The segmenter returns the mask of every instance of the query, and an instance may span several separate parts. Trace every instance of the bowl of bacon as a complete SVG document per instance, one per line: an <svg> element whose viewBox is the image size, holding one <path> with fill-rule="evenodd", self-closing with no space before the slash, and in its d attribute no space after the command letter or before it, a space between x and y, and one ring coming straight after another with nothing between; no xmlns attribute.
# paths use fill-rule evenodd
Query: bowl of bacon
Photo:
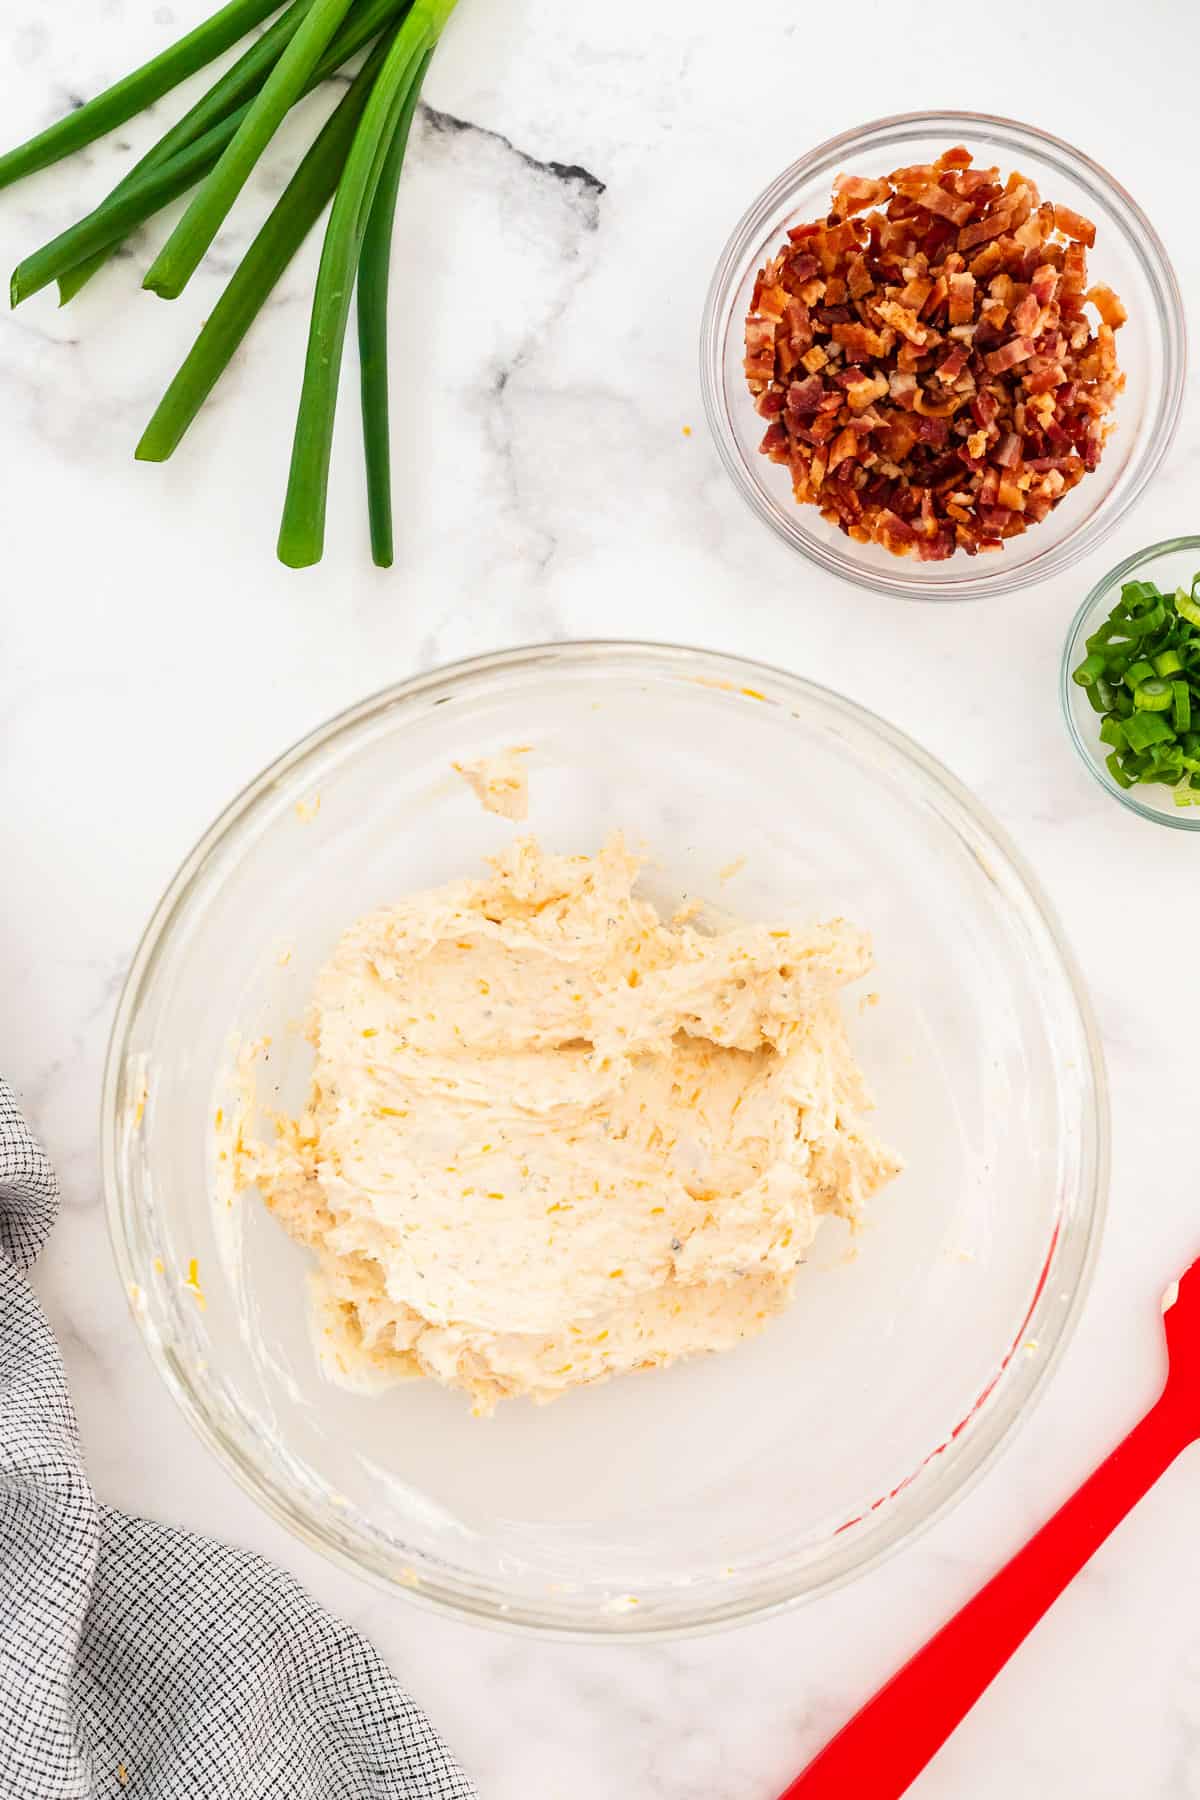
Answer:
<svg viewBox="0 0 1200 1800"><path fill-rule="evenodd" d="M1010 591L1062 571L1096 547L1136 503L1165 455L1178 422L1186 373L1186 334L1181 296L1166 251L1136 202L1097 163L1041 130L980 114L932 113L882 120L829 141L789 168L754 202L729 239L711 284L702 331L702 381L709 424L725 467L756 513L791 546L832 573L898 596L950 599Z"/></svg>

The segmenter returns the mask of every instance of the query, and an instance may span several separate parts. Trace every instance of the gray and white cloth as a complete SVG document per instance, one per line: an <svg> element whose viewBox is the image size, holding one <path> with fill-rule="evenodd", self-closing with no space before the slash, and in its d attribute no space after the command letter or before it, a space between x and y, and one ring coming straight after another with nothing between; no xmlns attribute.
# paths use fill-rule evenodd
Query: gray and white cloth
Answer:
<svg viewBox="0 0 1200 1800"><path fill-rule="evenodd" d="M25 1277L51 1230L58 1202L54 1174L0 1078L0 1796L17 1800L472 1800L474 1789L368 1643L317 1605L294 1580L256 1556L100 1506L87 1479L58 1346Z"/></svg>

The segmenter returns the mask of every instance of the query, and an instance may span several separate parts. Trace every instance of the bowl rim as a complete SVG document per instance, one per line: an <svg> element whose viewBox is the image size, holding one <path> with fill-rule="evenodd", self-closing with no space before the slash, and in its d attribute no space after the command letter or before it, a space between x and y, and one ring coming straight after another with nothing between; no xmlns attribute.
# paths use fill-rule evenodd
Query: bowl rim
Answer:
<svg viewBox="0 0 1200 1800"><path fill-rule="evenodd" d="M1188 365L1188 329L1182 291L1164 243L1134 197L1098 162L1055 134L1003 115L945 109L886 115L828 138L783 170L749 205L729 234L711 277L701 320L699 354L702 397L707 424L724 469L753 513L790 547L835 576L867 590L930 603L976 599L1020 590L1059 574L1099 547L1137 504L1171 447L1182 416ZM1156 420L1148 433L1147 450L1118 506L1106 509L1105 503L1059 542L1025 564L1004 566L1002 558L985 558L985 571L931 581L901 558L896 571L865 568L835 542L827 543L803 524L804 508L785 515L770 505L736 445L724 380L723 347L738 267L772 215L800 183L827 171L839 158L875 144L900 143L944 130L949 138L987 132L1024 144L1102 197L1119 222L1156 298L1164 367Z"/></svg>
<svg viewBox="0 0 1200 1800"><path fill-rule="evenodd" d="M1086 768L1106 793L1140 818L1176 831L1200 831L1200 807L1165 812L1138 798L1136 788L1125 790L1114 781L1103 760L1088 744L1078 724L1072 704L1074 684L1072 678L1080 636L1105 598L1133 572L1164 556L1192 548L1200 559L1200 535L1186 534L1154 543L1125 557L1095 583L1073 617L1066 636L1060 664L1059 691L1063 715L1071 741Z"/></svg>
<svg viewBox="0 0 1200 1800"><path fill-rule="evenodd" d="M183 860L154 909L131 960L110 1032L101 1098L101 1153L106 1219L116 1269L146 1353L189 1425L217 1462L270 1518L328 1560L394 1598L398 1593L437 1614L560 1642L661 1642L708 1633L771 1617L864 1576L947 1514L985 1474L1034 1411L1074 1332L1090 1289L1107 1211L1110 1159L1108 1085L1101 1039L1078 965L1037 878L1009 837L947 768L905 733L847 696L771 664L698 647L645 640L591 640L533 644L460 659L391 685L331 717L292 744L235 795ZM1016 1358L1022 1328L986 1390L963 1421L985 1414L979 1439L953 1481L911 1517L905 1516L901 1489L892 1497L900 1508L861 1556L845 1555L816 1579L798 1582L795 1570L756 1581L751 1589L723 1605L661 1623L642 1622L634 1611L578 1622L540 1616L530 1607L480 1601L475 1592L425 1581L413 1588L346 1549L224 1432L180 1359L161 1341L139 1296L138 1274L125 1224L120 1152L128 1035L169 933L215 846L237 827L277 782L360 723L437 690L496 673L604 663L659 666L665 661L683 672L699 667L725 687L732 672L752 678L737 685L760 699L754 681L777 684L799 700L812 699L865 726L959 807L1005 860L1056 960L1081 1034L1091 1101L1085 1109L1078 1215L1070 1232L1056 1225L1026 1319L1034 1314L1065 1240L1074 1243L1074 1267L1057 1278L1070 1286L1051 1339L1038 1357ZM1025 1377L1014 1389L1000 1387L1011 1366ZM914 1474L946 1449L933 1446Z"/></svg>

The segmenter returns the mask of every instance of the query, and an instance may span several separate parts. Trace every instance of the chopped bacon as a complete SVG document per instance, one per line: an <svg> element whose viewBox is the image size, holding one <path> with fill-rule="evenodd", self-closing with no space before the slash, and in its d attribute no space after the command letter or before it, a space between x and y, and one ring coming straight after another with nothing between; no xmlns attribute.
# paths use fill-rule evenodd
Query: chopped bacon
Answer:
<svg viewBox="0 0 1200 1800"><path fill-rule="evenodd" d="M985 243L1006 233L1012 223L1011 212L1002 209L995 214L978 219L961 230L958 235L958 249L965 250L977 244Z"/></svg>
<svg viewBox="0 0 1200 1800"><path fill-rule="evenodd" d="M1042 310L1035 294L1031 291L1018 302L1011 312L1009 322L1011 330L1019 336L1035 337Z"/></svg>
<svg viewBox="0 0 1200 1800"><path fill-rule="evenodd" d="M836 323L832 326L831 335L834 343L841 346L847 361L865 362L873 358L880 358L885 355L888 347L881 334L865 325L856 323Z"/></svg>
<svg viewBox="0 0 1200 1800"><path fill-rule="evenodd" d="M955 382L966 366L969 354L963 345L956 345L937 367L936 372L938 379L947 384Z"/></svg>
<svg viewBox="0 0 1200 1800"><path fill-rule="evenodd" d="M999 468L1012 469L1020 459L1021 437L1014 431L1009 431L1003 438L992 453L992 460Z"/></svg>
<svg viewBox="0 0 1200 1800"><path fill-rule="evenodd" d="M1095 225L1085 217L1069 208L1055 203L1054 208L1054 223L1057 230L1067 237L1080 243L1087 248L1094 248L1096 233Z"/></svg>
<svg viewBox="0 0 1200 1800"><path fill-rule="evenodd" d="M1041 307L1048 307L1055 298L1059 280L1059 271L1051 264L1042 264L1034 270L1031 280L1031 290Z"/></svg>
<svg viewBox="0 0 1200 1800"><path fill-rule="evenodd" d="M1123 304L1113 290L1108 285L1098 284L1088 289L1084 297L1086 301L1095 307L1105 325L1115 331L1127 321L1128 314Z"/></svg>
<svg viewBox="0 0 1200 1800"><path fill-rule="evenodd" d="M920 346L926 343L929 334L927 328L922 326L915 312L902 304L897 300L887 300L877 306L876 311L880 319L915 345Z"/></svg>
<svg viewBox="0 0 1200 1800"><path fill-rule="evenodd" d="M798 417L816 412L825 394L824 385L819 375L813 374L803 381L797 380L791 383L786 392L786 406L788 413Z"/></svg>
<svg viewBox="0 0 1200 1800"><path fill-rule="evenodd" d="M914 196L918 203L928 211L947 220L955 226L962 226L972 217L973 205L969 199L958 198L938 184L934 183L919 190Z"/></svg>
<svg viewBox="0 0 1200 1800"><path fill-rule="evenodd" d="M1117 365L1115 334L1127 316L1110 287L1088 284L1087 253L1095 232L1079 214L1043 201L1027 177L971 167L969 151L955 146L930 163L897 170L886 180L839 176L829 216L796 226L756 276L746 327L746 379L765 427L761 451L789 469L797 502L813 505L854 540L925 560L993 551L1040 520L1100 461L1112 408L1125 383Z"/></svg>
<svg viewBox="0 0 1200 1800"><path fill-rule="evenodd" d="M952 326L969 323L974 315L976 285L975 278L970 272L954 272L948 276L949 294L949 321Z"/></svg>
<svg viewBox="0 0 1200 1800"><path fill-rule="evenodd" d="M850 263L847 275L847 287L851 300L856 300L873 291L874 283L868 267L865 254L860 252Z"/></svg>
<svg viewBox="0 0 1200 1800"><path fill-rule="evenodd" d="M1004 372L1033 355L1034 347L1030 338L1016 337L1008 341L997 350L990 353L984 358L989 372L996 374Z"/></svg>
<svg viewBox="0 0 1200 1800"><path fill-rule="evenodd" d="M839 175L835 183L833 194L832 215L838 219L844 219L888 198L890 191L887 181L844 175Z"/></svg>

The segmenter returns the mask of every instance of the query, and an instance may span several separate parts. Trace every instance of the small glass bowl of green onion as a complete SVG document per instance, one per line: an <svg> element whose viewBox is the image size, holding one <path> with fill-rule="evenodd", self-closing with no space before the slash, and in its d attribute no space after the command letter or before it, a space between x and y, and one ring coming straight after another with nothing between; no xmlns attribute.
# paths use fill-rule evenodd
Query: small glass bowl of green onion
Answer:
<svg viewBox="0 0 1200 1800"><path fill-rule="evenodd" d="M1068 729L1086 765L1101 785L1135 813L1180 830L1200 830L1200 535L1162 541L1123 560L1092 589L1076 616L1067 639L1061 667L1061 692Z"/></svg>

